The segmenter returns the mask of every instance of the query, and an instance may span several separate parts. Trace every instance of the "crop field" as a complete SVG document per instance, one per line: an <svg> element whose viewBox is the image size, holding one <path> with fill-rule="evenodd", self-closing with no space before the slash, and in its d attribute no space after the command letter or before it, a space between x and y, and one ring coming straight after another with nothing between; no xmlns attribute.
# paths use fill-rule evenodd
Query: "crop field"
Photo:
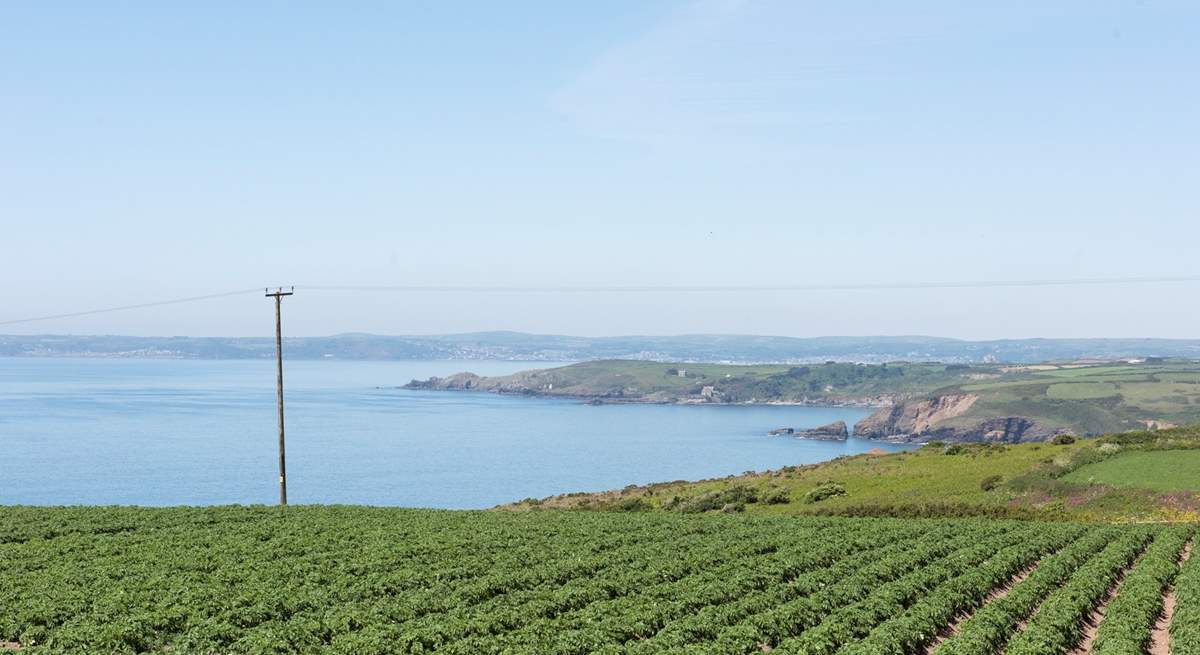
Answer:
<svg viewBox="0 0 1200 655"><path fill-rule="evenodd" d="M1168 639L1177 655L1200 653L1200 557L1179 565L1194 535L1194 526L1124 526L982 520L876 519L557 512L460 512L349 507L85 508L4 508L0 518L0 648L27 653L427 653L480 654L835 653L1042 654L1086 647L1097 653L1136 653ZM1173 609L1174 620L1158 618L1164 605Z"/></svg>

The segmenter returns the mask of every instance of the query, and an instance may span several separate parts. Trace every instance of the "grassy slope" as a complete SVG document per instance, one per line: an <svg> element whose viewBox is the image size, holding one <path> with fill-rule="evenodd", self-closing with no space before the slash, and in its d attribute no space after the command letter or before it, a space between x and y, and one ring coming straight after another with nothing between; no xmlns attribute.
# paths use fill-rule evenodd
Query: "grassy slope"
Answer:
<svg viewBox="0 0 1200 655"><path fill-rule="evenodd" d="M937 444L904 453L854 456L819 464L703 481L662 483L597 494L575 494L519 503L514 508L614 509L684 511L705 506L742 505L743 511L758 514L945 515L978 515L1051 518L1098 521L1200 520L1200 479L1191 479L1187 492L1163 493L1152 485L1138 481L1184 471L1176 463L1200 461L1200 427L1082 440L1067 445L1035 444L943 447ZM1092 484L1071 477L1072 469L1083 475L1094 465L1123 474L1111 484ZM807 494L828 481L841 486L846 494L811 503L804 500ZM990 476L1000 476L993 489L985 490L981 483ZM1145 443L1103 444L1114 441L1128 441L1143 434ZM746 491L751 491L756 500L745 503ZM1146 450L1142 448L1180 448L1176 450Z"/></svg>
<svg viewBox="0 0 1200 655"><path fill-rule="evenodd" d="M1080 467L1062 478L1066 482L1086 484L1093 483L1123 487L1142 488L1165 492L1176 491L1200 491L1200 450L1190 451L1158 451L1130 452L1102 461Z"/></svg>

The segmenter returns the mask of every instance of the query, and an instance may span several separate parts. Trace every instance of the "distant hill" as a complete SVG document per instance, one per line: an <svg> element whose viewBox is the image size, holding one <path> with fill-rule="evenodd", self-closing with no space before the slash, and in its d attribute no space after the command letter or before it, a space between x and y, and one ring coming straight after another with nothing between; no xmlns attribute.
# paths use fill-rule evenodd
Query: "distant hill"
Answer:
<svg viewBox="0 0 1200 655"><path fill-rule="evenodd" d="M502 332L482 332L444 335L385 336L360 333L285 339L285 351L290 358L311 359L330 358L388 360L487 360L576 361L619 359L652 361L804 364L827 361L877 363L892 361L937 361L949 363L1009 362L1029 363L1090 358L1106 360L1144 356L1200 358L1200 340L1144 339L1028 339L973 341L921 336L826 337L807 338L743 335L704 335L583 337ZM263 358L273 356L273 340L268 337L133 337L127 336L17 335L0 337L0 356L62 356L224 359Z"/></svg>

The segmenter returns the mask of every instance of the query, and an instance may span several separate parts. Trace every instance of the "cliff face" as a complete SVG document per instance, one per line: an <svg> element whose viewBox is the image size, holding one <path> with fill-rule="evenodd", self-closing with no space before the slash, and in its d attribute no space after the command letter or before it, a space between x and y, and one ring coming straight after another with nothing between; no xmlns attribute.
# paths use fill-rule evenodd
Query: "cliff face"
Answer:
<svg viewBox="0 0 1200 655"><path fill-rule="evenodd" d="M895 403L890 407L884 408L856 424L854 433L865 436L869 435L875 438L904 433L922 433L942 421L959 416L968 410L979 398L973 394L950 394L936 397Z"/></svg>
<svg viewBox="0 0 1200 655"><path fill-rule="evenodd" d="M878 411L857 423L853 429L856 436L902 442L921 442L935 440L962 442L1006 442L1041 441L1058 434L1059 430L1049 428L1030 418L1021 416L985 418L948 422L965 414L979 400L977 395L965 393L956 393L898 403Z"/></svg>

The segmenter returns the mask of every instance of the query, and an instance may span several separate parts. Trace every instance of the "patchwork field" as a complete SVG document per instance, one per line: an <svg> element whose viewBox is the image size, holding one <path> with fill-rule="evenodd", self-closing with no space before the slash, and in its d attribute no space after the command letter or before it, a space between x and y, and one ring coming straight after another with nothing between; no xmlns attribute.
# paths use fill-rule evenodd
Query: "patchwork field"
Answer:
<svg viewBox="0 0 1200 655"><path fill-rule="evenodd" d="M346 507L102 508L6 508L0 515L0 644L23 653L517 653L542 654L629 653L982 654L1035 655L1081 647L1097 653L1133 653L1170 644L1172 654L1200 653L1200 557L1179 565L1194 535L1194 526L1117 526L984 520L866 519L556 512L455 512ZM1172 616L1157 620L1163 606Z"/></svg>

